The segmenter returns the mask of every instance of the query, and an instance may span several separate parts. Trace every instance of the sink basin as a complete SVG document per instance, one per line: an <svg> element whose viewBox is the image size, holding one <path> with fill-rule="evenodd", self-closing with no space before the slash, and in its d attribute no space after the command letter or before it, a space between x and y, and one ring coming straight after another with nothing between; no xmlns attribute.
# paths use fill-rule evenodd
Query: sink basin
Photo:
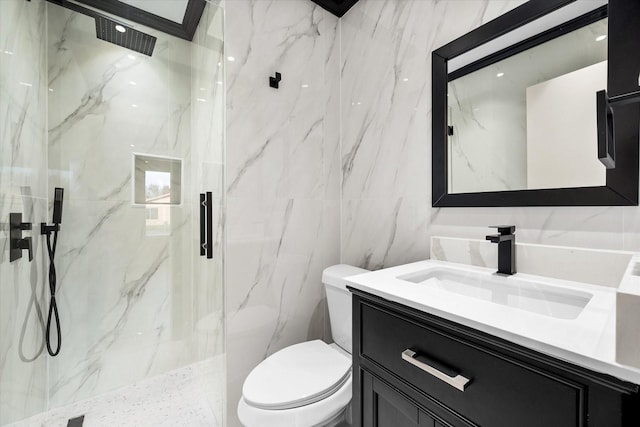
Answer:
<svg viewBox="0 0 640 427"><path fill-rule="evenodd" d="M482 300L559 319L576 319L589 302L593 295L587 292L558 287L535 281L528 278L524 279L517 276L501 276L496 274L482 273L475 273L445 268L432 268L424 271L420 271L397 277L398 279L426 286L436 287L444 291Z"/></svg>

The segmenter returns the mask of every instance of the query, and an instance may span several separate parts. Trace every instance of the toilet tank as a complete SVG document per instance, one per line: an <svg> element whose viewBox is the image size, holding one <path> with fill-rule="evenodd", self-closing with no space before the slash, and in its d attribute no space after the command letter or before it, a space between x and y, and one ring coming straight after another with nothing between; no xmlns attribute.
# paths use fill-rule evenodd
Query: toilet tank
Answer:
<svg viewBox="0 0 640 427"><path fill-rule="evenodd" d="M331 329L333 338L336 344L346 351L352 354L352 309L351 294L347 289L346 277L369 272L370 271L344 264L339 264L327 268L323 271L322 280L326 290Z"/></svg>

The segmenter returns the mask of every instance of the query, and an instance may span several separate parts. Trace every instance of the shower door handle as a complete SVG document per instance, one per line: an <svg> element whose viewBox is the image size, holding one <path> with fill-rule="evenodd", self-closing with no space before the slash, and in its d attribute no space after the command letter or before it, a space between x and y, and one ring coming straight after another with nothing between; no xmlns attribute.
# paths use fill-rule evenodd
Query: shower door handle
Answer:
<svg viewBox="0 0 640 427"><path fill-rule="evenodd" d="M199 204L200 212L200 256L204 256L206 253L206 225L205 221L206 213L206 196L203 192L200 195L200 206Z"/></svg>
<svg viewBox="0 0 640 427"><path fill-rule="evenodd" d="M213 258L213 211L212 192L200 193L200 256L206 256L208 260Z"/></svg>

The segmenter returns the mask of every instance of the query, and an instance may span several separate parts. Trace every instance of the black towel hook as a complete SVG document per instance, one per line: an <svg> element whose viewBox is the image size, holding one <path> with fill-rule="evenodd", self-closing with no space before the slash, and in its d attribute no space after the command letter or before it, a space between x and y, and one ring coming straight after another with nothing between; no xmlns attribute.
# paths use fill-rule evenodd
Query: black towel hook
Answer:
<svg viewBox="0 0 640 427"><path fill-rule="evenodd" d="M275 77L269 77L269 83L270 87L277 89L279 88L279 84L282 79L282 77L281 73L277 72L275 73Z"/></svg>

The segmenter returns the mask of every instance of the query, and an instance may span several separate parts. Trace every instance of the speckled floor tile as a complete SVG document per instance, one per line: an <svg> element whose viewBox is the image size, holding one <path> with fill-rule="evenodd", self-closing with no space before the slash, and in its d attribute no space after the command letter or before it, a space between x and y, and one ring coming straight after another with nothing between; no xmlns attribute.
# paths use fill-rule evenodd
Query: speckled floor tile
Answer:
<svg viewBox="0 0 640 427"><path fill-rule="evenodd" d="M11 425L6 427L66 427L69 419L84 415L84 427L223 427L222 415L224 400L224 380L223 361L220 357L207 360L89 399L68 405Z"/></svg>

